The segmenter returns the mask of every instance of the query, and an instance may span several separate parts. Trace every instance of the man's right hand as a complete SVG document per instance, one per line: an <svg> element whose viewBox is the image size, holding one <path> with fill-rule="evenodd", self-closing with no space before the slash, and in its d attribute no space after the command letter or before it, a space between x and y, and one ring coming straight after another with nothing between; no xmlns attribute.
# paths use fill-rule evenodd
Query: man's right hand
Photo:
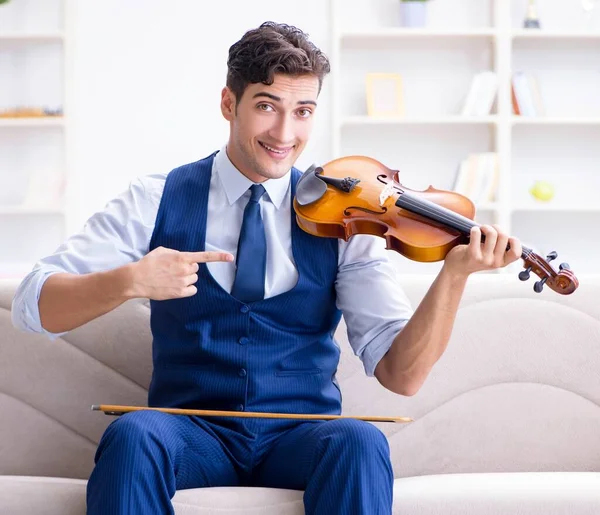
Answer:
<svg viewBox="0 0 600 515"><path fill-rule="evenodd" d="M127 264L114 269L84 274L59 273L49 276L43 285L38 303L41 325L47 331L58 334L69 331L113 310L127 300L134 298L148 298L154 300L162 300L193 296L197 291L195 284L198 279L197 273L200 263L212 261L233 261L233 255L223 252L184 252L158 247L136 262Z"/></svg>
<svg viewBox="0 0 600 515"><path fill-rule="evenodd" d="M148 298L152 300L163 300L193 296L197 291L195 284L198 278L199 263L220 261L231 262L234 258L232 254L224 252L183 252L158 246L137 262L130 265L131 275L131 286L127 296L134 298Z"/></svg>

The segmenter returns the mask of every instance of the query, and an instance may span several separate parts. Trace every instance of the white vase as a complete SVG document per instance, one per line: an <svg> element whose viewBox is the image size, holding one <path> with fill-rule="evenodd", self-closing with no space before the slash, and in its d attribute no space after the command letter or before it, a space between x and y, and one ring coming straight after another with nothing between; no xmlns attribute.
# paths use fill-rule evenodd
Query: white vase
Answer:
<svg viewBox="0 0 600 515"><path fill-rule="evenodd" d="M424 27L426 23L427 2L423 1L401 1L400 4L401 22L404 27Z"/></svg>

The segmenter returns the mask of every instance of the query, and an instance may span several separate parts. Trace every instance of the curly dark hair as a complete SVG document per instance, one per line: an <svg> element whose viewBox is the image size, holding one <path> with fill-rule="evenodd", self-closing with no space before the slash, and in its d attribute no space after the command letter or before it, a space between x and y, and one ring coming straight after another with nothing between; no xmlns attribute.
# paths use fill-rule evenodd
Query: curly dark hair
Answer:
<svg viewBox="0 0 600 515"><path fill-rule="evenodd" d="M238 104L248 84L261 83L268 85L272 85L276 72L292 76L313 75L318 78L320 92L325 75L330 72L330 62L323 52L308 40L308 34L293 26L269 21L262 24L258 28L247 31L240 40L232 45L229 50L227 79L226 83L235 95Z"/></svg>

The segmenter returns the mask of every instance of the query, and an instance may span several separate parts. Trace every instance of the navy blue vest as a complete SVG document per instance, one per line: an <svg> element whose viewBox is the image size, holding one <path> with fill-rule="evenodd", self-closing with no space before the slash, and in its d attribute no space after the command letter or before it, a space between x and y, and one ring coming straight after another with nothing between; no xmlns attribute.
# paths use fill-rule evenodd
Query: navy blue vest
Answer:
<svg viewBox="0 0 600 515"><path fill-rule="evenodd" d="M298 283L291 290L270 298L246 304L233 297L216 282L205 264L200 264L197 294L192 297L162 301L151 301L151 326L153 337L153 375L149 391L149 406L291 413L340 414L342 396L334 379L339 360L339 349L332 337L342 315L336 307L335 283L338 260L338 240L311 236L299 228L292 208L292 245L294 260L299 273ZM214 154L204 159L178 168L168 174L149 250L161 246L182 251L205 251L208 195ZM301 172L291 169L292 199Z"/></svg>

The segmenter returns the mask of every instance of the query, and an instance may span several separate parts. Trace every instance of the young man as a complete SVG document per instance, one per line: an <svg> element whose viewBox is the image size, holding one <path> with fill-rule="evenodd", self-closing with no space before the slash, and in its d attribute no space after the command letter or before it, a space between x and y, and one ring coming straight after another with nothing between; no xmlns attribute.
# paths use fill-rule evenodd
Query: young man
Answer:
<svg viewBox="0 0 600 515"><path fill-rule="evenodd" d="M332 337L342 313L347 321L349 340L369 375L374 375L385 388L402 395L415 395L446 347L467 277L474 272L504 266L520 257L520 243L490 226L472 230L470 245L454 247L416 312L405 302L381 238L357 235L348 242L314 237L298 229L291 204L300 172L292 167L310 136L322 82L329 70L328 59L295 27L268 23L248 32L229 49L227 86L222 91L221 110L230 127L230 138L221 151L162 175L142 177L88 222L80 234L73 236L53 255L42 260L20 286L13 303L14 325L55 337L116 308L129 298L151 298L154 370L148 398L151 406L270 412L340 414L341 396L334 377L340 352ZM187 417L147 411L127 414L111 423L99 444L95 467L88 484L88 514L172 513L171 499L177 489L214 486L241 485L302 489L306 514L391 514L393 475L386 438L374 425L353 420L315 421Z"/></svg>

